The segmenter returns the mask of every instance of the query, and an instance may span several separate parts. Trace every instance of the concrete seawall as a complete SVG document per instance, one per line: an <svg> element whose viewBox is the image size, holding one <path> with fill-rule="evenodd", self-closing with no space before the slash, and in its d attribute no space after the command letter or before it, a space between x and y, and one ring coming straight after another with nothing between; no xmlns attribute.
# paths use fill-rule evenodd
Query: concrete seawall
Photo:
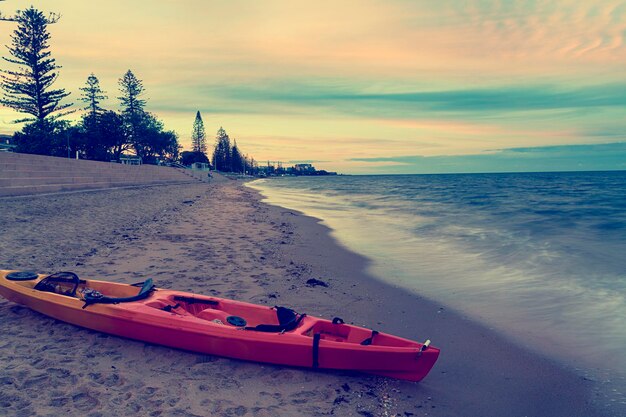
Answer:
<svg viewBox="0 0 626 417"><path fill-rule="evenodd" d="M120 187L199 182L198 178L188 173L184 169L147 165L136 166L113 163L73 159L6 152L0 152L0 196L12 196L112 188Z"/></svg>

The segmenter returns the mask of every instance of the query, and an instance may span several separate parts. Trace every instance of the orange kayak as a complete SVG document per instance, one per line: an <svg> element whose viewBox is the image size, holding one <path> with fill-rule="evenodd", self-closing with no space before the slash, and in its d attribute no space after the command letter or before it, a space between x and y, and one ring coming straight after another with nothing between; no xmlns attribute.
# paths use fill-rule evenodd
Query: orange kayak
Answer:
<svg viewBox="0 0 626 417"><path fill-rule="evenodd" d="M438 358L439 349L430 346L430 342L420 343L369 329L346 324L339 318L328 320L297 313L285 307L269 307L215 297L157 288L153 287L151 279L136 285L81 279L73 273L63 272L47 276L30 272L0 271L0 295L50 317L79 326L119 336L196 352L246 360L310 368L352 370L412 381L420 381L427 375Z"/></svg>

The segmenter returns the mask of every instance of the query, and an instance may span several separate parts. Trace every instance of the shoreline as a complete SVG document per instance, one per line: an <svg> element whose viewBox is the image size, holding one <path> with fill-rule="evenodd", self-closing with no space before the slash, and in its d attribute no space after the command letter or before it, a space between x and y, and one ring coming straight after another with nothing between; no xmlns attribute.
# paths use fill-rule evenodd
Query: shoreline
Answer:
<svg viewBox="0 0 626 417"><path fill-rule="evenodd" d="M382 280L367 271L372 260L347 248L332 236L332 230L319 219L292 209L264 202L279 213L298 213L289 217L295 225L295 230L302 231L297 237L300 243L285 249L291 256L313 266L310 276L331 277L328 281L340 293L328 294L333 300L332 305L342 305L341 311L350 321L358 317L356 324L377 329L414 340L432 339L432 344L443 350L432 371L419 385L443 395L442 403L450 409L440 415L493 415L566 416L621 415L621 409L607 410L607 415L600 411L602 405L593 403L601 395L591 379L578 375L557 360L529 350L505 335L448 306ZM396 392L403 393L395 399L396 403L409 404L416 395L404 391L415 387L404 387ZM491 403L487 408L475 403L477 399L488 395ZM329 318L336 314L336 310L325 304L323 313ZM358 284L359 290L358 300L350 300L350 291ZM471 356L479 359L477 364L466 363ZM412 323L414 317L425 317L424 322ZM399 387L407 384L399 381L389 381ZM472 384L471 388L463 385L463 380ZM374 304L370 310L363 307L367 304ZM453 406L451 398L458 403ZM310 233L317 229L322 231Z"/></svg>
<svg viewBox="0 0 626 417"><path fill-rule="evenodd" d="M205 356L108 336L57 322L1 299L0 304L1 332L13 335L0 346L0 368L5 389L0 394L0 406L14 415L42 415L58 413L93 416L132 412L142 415L248 415L252 416L301 415L386 415L495 416L518 415L541 416L619 416L618 410L603 409L592 391L593 382L584 380L549 360L523 350L487 328L433 302L383 283L366 272L367 259L344 248L317 219L261 202L259 193L234 181L218 178L210 184L155 189L117 190L98 193L33 197L19 201L4 199L7 207L4 225L10 237L2 241L3 268L35 269L41 272L70 269L82 275L128 282L151 275L158 286L221 296L268 305L287 305L301 312L326 317L341 316L344 320L417 340L431 339L443 352L431 373L419 384L348 372L305 370ZM305 285L311 277L329 283L327 287Z"/></svg>
<svg viewBox="0 0 626 417"><path fill-rule="evenodd" d="M415 239L398 227L398 223L376 223L384 212L374 203L372 216L367 210L353 208L361 201L352 197L353 189L344 196L325 191L341 192L352 183L342 183L334 188L332 183L316 184L301 182L293 184L279 180L273 186L271 181L250 182L250 187L260 192L266 203L280 205L303 214L321 219L321 224L328 227L331 237L349 250L370 258L367 273L376 280L423 298L454 312L457 316L474 322L496 333L509 343L554 362L560 367L586 380L594 381L596 397L605 397L607 403L626 405L626 378L618 344L614 343L609 348L601 342L620 335L600 326L585 327L591 321L578 320L582 314L573 317L565 311L554 311L542 321L534 321L537 317L520 310L505 284L489 288L479 283L495 277L497 283L498 266L471 271L479 280L478 288L489 290L493 298L471 292L473 280L459 281L456 270L445 263L446 258L429 249L429 241ZM546 296L542 301L533 305L549 307L550 297ZM455 267L462 267L467 273L474 264L466 265L456 262ZM537 294L542 295L546 288L538 286L534 289ZM319 198L314 198L312 190L322 189ZM453 274L450 280L438 267L443 271L450 270ZM403 249L407 240L416 244L407 246L410 250ZM508 297L511 302L509 306L501 304ZM450 247L463 254L463 248ZM437 241L431 244L437 248L442 243ZM501 315L493 315L499 309L492 306L500 307ZM471 291L463 296L465 287ZM598 336L593 338L592 328ZM572 332L576 328L583 333ZM411 224L404 216L405 223ZM302 189L302 196L297 190Z"/></svg>

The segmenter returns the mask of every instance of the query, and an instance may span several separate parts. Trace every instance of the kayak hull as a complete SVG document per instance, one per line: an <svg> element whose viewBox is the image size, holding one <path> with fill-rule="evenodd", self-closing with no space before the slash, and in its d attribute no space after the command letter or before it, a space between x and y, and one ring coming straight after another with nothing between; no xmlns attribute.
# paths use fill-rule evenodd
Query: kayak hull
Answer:
<svg viewBox="0 0 626 417"><path fill-rule="evenodd" d="M274 308L231 300L157 288L144 300L114 304L92 304L85 307L85 301L76 297L34 289L35 285L45 277L41 275L29 282L16 282L5 278L11 271L0 271L0 295L11 301L58 320L82 327L118 336L190 351L245 360L310 368L352 370L418 382L427 375L438 358L439 349L406 339L378 332L372 338L372 330L309 316L302 317L296 328L283 332L263 332L249 329L260 324L279 324ZM86 279L81 286L96 289L107 295L124 296L138 292L138 288L129 285ZM247 321L246 328L232 325L227 321L233 316ZM371 339L371 344L361 344Z"/></svg>

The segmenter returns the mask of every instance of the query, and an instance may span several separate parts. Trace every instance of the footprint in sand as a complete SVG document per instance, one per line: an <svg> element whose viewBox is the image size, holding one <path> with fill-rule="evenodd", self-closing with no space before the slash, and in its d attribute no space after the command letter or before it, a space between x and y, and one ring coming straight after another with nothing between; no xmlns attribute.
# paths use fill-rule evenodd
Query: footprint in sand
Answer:
<svg viewBox="0 0 626 417"><path fill-rule="evenodd" d="M68 397L62 396L60 397L55 397L50 399L49 405L53 407L61 407L66 406L69 402L70 401Z"/></svg>
<svg viewBox="0 0 626 417"><path fill-rule="evenodd" d="M27 389L35 387L43 387L48 385L48 381L49 377L47 374L40 374L27 379L26 379L22 385L21 389Z"/></svg>
<svg viewBox="0 0 626 417"><path fill-rule="evenodd" d="M75 408L81 411L87 411L92 410L99 405L99 401L94 397L85 392L80 392L72 397L73 405Z"/></svg>

